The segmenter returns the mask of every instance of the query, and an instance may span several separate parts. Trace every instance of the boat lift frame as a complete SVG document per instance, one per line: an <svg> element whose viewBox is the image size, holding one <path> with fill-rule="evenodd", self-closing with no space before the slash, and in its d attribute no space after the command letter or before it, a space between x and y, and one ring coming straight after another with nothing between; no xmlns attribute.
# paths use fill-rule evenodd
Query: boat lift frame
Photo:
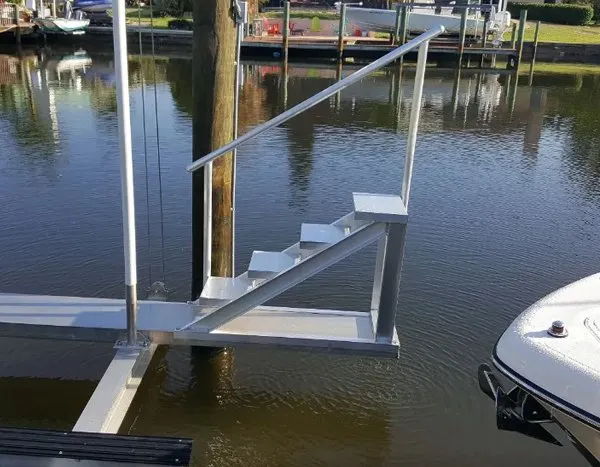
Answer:
<svg viewBox="0 0 600 467"><path fill-rule="evenodd" d="M118 431L158 345L163 344L194 345L210 347L253 344L397 355L398 349L395 321L406 234L405 214L408 203L429 42L445 30L440 26L419 36L308 99L188 166L190 173L205 166L205 274L210 275L211 245L211 165L215 159L343 90L373 72L418 48L418 55L401 196L404 206L403 223L389 218L364 224L343 244L334 245L316 254L297 268L292 268L237 300L229 301L200 298L195 302L182 303L147 301L137 301L137 274L131 130L129 102L125 8L124 0L115 0L113 32L117 85L117 107L120 150L125 272L125 300L7 294L0 296L0 336L115 342L116 354L74 427L74 431L112 433ZM371 313L335 310L320 310L263 306L266 301L375 240L378 244ZM366 202L381 202L379 198Z"/></svg>

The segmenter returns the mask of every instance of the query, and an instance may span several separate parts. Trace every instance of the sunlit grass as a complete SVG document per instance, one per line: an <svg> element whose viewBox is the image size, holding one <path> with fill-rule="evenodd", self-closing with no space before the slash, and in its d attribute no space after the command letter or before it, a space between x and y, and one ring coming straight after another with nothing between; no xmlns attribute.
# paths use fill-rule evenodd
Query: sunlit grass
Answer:
<svg viewBox="0 0 600 467"><path fill-rule="evenodd" d="M571 43L590 44L600 44L600 25L576 26L562 25L546 23L540 23L540 29L539 42ZM536 28L536 22L527 22L524 37L524 42L533 42ZM504 40L510 40L510 32L504 34Z"/></svg>

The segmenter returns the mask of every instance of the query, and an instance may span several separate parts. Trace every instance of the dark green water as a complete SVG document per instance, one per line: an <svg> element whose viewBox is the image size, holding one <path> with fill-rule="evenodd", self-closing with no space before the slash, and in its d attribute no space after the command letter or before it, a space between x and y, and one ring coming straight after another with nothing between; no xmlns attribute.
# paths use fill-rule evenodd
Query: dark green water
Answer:
<svg viewBox="0 0 600 467"><path fill-rule="evenodd" d="M428 70L411 199L411 215L398 321L402 349L398 361L274 350L238 350L225 354L192 356L187 348L161 348L127 418L125 430L132 433L192 436L196 465L232 466L381 465L428 466L585 465L572 447L558 448L496 430L492 405L478 391L475 374L505 327L528 305L561 285L598 271L600 263L600 114L596 111L600 94L600 72L536 73L531 86L523 75L514 93L515 77L463 72L458 87L455 70ZM64 52L43 58L0 56L0 284L1 292L120 297L123 287L119 163L111 55L92 53L83 60ZM254 249L277 250L297 241L301 222L328 222L351 210L351 191L400 192L413 80L410 66L400 76L396 69L379 73L240 149L237 194L237 268L244 270ZM151 73L151 62L132 56L130 66L141 291L153 280L165 278L175 301L188 299L191 279L191 178L184 169L191 157L191 61L164 57L156 66L165 219L165 272L162 268L153 86L146 87L149 165L150 211L146 210L141 75ZM0 343L0 424L68 429L73 425L113 353L110 346L3 339ZM291 65L287 81L276 64L246 63L241 108L242 132L336 81L334 67ZM284 295L278 303L360 310L368 306L374 256L371 248Z"/></svg>

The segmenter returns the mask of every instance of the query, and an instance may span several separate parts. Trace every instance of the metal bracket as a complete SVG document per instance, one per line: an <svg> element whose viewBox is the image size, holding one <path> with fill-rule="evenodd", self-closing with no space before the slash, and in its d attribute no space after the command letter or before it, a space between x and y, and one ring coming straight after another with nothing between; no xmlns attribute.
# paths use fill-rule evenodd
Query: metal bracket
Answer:
<svg viewBox="0 0 600 467"><path fill-rule="evenodd" d="M132 346L128 344L128 340L126 336L116 341L113 347L115 349L122 349L141 350L148 349L152 341L146 336L142 332L137 332L137 344Z"/></svg>

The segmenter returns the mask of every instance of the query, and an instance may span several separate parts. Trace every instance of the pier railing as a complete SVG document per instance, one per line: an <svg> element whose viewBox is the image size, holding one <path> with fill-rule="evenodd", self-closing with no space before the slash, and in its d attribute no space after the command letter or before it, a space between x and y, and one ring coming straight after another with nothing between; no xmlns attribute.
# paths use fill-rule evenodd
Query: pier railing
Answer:
<svg viewBox="0 0 600 467"><path fill-rule="evenodd" d="M409 127L402 192L402 198L407 206L409 195L418 124L420 113L421 101L428 50L430 41L444 32L444 27L439 25L402 45L352 74L268 121L257 126L238 138L218 149L195 161L187 167L188 171L193 173L204 166L204 215L203 276L204 284L211 275L212 237L212 162L221 156L231 152L241 145L256 138L265 132L284 123L294 117L302 113L364 78L370 74L401 58L410 52L418 49L414 94ZM235 231L233 234L235 244Z"/></svg>
<svg viewBox="0 0 600 467"><path fill-rule="evenodd" d="M186 168L190 172L194 172L210 163L219 157L230 152L239 146L254 139L263 133L282 124L364 78L373 72L386 66L410 52L418 48L419 58L417 64L417 75L423 72L426 65L426 58L430 41L444 32L443 26L438 26L411 40L405 44L397 48L375 61L367 65L351 75L332 85L270 120L254 128L233 141L195 161Z"/></svg>

